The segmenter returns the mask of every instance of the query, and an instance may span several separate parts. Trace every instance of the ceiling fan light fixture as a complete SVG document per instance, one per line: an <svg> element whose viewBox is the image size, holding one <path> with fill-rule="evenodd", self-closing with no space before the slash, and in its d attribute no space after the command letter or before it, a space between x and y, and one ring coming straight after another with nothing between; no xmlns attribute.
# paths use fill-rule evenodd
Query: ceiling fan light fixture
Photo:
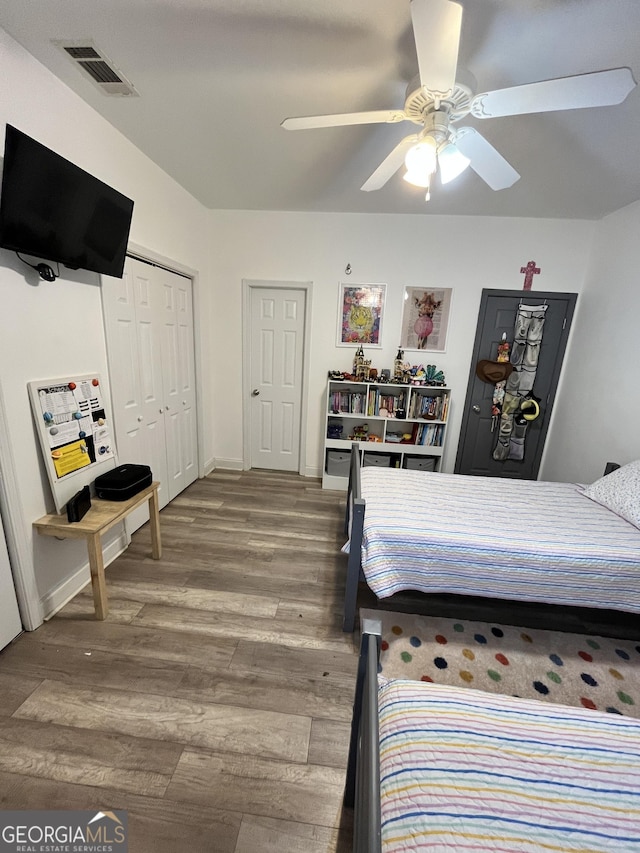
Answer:
<svg viewBox="0 0 640 853"><path fill-rule="evenodd" d="M458 148L451 142L446 142L438 152L438 162L440 177L442 184L446 184L458 177L470 164L470 159L460 152Z"/></svg>
<svg viewBox="0 0 640 853"><path fill-rule="evenodd" d="M403 177L405 181L419 187L428 188L430 184L432 174L436 171L437 163L437 145L435 140L429 136L425 136L416 144L410 148L405 157L405 164L407 171Z"/></svg>

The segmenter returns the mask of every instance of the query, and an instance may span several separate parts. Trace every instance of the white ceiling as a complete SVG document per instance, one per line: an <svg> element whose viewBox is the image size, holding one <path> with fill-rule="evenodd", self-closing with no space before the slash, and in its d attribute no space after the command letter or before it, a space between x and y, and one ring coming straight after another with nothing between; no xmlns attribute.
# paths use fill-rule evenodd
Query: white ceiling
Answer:
<svg viewBox="0 0 640 853"><path fill-rule="evenodd" d="M470 170L446 187L436 186L427 205L421 190L406 185L399 172L381 191L366 193L358 189L401 138L416 129L411 123L358 126L290 132L279 128L284 117L403 107L406 84L418 72L408 0L127 0L1 0L0 25L208 208L595 218L640 199L640 86L635 88L622 105L479 121L469 116L464 123L478 128L522 176L512 188L494 192ZM477 92L627 65L640 82L640 0L465 0L459 63L477 78ZM51 40L91 40L137 88L139 98L110 98L98 90Z"/></svg>

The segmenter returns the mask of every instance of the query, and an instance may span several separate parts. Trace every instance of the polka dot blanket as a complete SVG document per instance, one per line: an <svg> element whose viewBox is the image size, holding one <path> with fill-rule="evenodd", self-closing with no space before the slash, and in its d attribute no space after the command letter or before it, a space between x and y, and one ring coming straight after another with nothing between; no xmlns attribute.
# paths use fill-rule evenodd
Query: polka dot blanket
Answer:
<svg viewBox="0 0 640 853"><path fill-rule="evenodd" d="M405 678L466 687L473 689L582 707L640 718L640 640L628 641L478 622L379 611L376 616L382 619L382 646L379 673L388 678Z"/></svg>

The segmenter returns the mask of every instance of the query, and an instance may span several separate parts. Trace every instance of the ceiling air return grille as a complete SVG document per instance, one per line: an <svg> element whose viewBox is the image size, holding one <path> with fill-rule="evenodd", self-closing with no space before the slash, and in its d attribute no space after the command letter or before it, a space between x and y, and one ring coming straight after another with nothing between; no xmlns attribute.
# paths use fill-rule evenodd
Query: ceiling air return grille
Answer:
<svg viewBox="0 0 640 853"><path fill-rule="evenodd" d="M95 45L89 39L82 42L75 42L53 41L61 49L74 64L82 70L103 93L112 96L135 96L139 94L131 83Z"/></svg>

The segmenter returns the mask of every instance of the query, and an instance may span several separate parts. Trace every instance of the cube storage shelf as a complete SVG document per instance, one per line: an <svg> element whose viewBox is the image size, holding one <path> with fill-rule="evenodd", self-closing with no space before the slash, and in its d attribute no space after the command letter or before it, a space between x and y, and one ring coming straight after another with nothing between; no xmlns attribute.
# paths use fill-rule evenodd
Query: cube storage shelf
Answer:
<svg viewBox="0 0 640 853"><path fill-rule="evenodd" d="M363 465L410 468L416 470L438 470L443 452L450 405L450 389L446 387L329 380L327 393L323 477L323 489L346 490L348 483L350 449L356 441L363 456Z"/></svg>

